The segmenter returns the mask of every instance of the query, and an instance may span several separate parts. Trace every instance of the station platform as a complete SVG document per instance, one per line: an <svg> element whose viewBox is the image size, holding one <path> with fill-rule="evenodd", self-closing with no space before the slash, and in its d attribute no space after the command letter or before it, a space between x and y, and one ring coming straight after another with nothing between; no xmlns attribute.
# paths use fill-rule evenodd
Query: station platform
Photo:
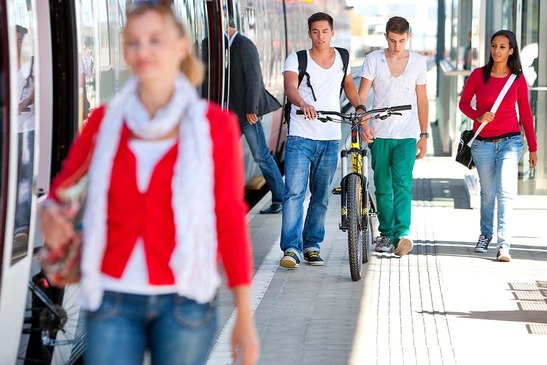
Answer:
<svg viewBox="0 0 547 365"><path fill-rule="evenodd" d="M468 171L448 157L440 157L430 154L415 164L413 188L412 235L415 245L411 253L403 257L372 251L371 259L364 267L364 278L356 282L350 279L346 233L339 231L339 196L331 196L326 224L326 236L320 252L326 263L324 267L311 267L302 262L298 269L288 270L278 266L282 253L279 247L281 215L260 215L258 211L269 203L269 194L247 214L254 250L255 272L252 288L252 302L261 344L260 364L493 364L547 364L547 232L543 226L547 220L547 206L519 207L514 213L511 263L496 262L495 237L486 254L475 253L474 249L479 233L479 209L470 209L470 198L465 182ZM208 363L212 365L230 364L230 337L234 314L230 292L222 288L220 295L220 332Z"/></svg>

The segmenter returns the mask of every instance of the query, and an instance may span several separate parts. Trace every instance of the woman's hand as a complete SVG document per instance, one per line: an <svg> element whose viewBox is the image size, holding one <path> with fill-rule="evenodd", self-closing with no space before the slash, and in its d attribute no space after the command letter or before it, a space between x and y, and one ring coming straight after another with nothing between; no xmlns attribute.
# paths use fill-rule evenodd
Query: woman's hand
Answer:
<svg viewBox="0 0 547 365"><path fill-rule="evenodd" d="M478 122L481 123L490 122L494 119L495 115L495 114L488 111L489 112L486 112L478 118L477 119Z"/></svg>
<svg viewBox="0 0 547 365"><path fill-rule="evenodd" d="M257 331L251 313L244 313L240 314L238 308L238 313L232 335L232 354L234 359L237 364L248 365L252 365L257 363L259 356L260 349Z"/></svg>
<svg viewBox="0 0 547 365"><path fill-rule="evenodd" d="M46 200L40 208L39 222L42 235L47 246L53 251L55 251L62 247L67 245L71 240L75 238L76 234L72 220L75 215L75 209L66 209L62 207L56 202L52 200Z"/></svg>
<svg viewBox="0 0 547 365"><path fill-rule="evenodd" d="M252 365L257 363L259 357L260 349L258 337L252 314L250 307L250 290L248 285L239 285L231 289L233 293L237 310L236 322L232 334L232 355L236 364L248 365Z"/></svg>
<svg viewBox="0 0 547 365"><path fill-rule="evenodd" d="M535 168L537 164L537 152L529 152L529 163L531 168Z"/></svg>

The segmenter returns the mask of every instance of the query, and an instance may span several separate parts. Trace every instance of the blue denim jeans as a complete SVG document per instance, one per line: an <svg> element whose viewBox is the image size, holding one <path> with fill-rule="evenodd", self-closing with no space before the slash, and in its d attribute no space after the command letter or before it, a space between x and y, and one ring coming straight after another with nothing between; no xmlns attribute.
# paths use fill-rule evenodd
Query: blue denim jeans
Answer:
<svg viewBox="0 0 547 365"><path fill-rule="evenodd" d="M513 197L517 193L518 171L518 164L523 148L522 136L514 136L502 142L497 143L475 140L472 145L471 152L479 175L481 204L480 211L480 224L481 234L493 238L494 214L495 205L497 200L497 247L509 247L511 216L513 205Z"/></svg>
<svg viewBox="0 0 547 365"><path fill-rule="evenodd" d="M262 118L259 119L255 124L249 124L247 121L240 122L241 131L247 142L254 160L258 164L261 171L272 194L272 203L283 203L284 186L283 179L276 162L270 152L265 137L263 127L261 122Z"/></svg>
<svg viewBox="0 0 547 365"><path fill-rule="evenodd" d="M336 171L338 158L338 141L317 141L295 136L287 136L285 159L285 193L283 207L281 240L280 245L283 252L291 251L299 254L320 249L319 244L323 241L325 233L324 223L326 215L330 193L330 186ZM303 205L309 180L311 195L305 222L303 227Z"/></svg>
<svg viewBox="0 0 547 365"><path fill-rule="evenodd" d="M93 312L86 312L87 336L87 346L84 358L85 365L124 364L142 364L145 350L150 349L152 365L160 365L182 364L187 365L205 364L212 346L217 326L217 309L216 299L206 304L199 304L193 300L173 294L163 295L138 295L106 291L100 308Z"/></svg>

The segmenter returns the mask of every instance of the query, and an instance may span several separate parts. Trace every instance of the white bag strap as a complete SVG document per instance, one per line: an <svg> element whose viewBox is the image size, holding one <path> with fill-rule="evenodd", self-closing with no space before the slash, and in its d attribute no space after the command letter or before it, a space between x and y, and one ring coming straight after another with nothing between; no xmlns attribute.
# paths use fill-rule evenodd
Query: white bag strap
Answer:
<svg viewBox="0 0 547 365"><path fill-rule="evenodd" d="M502 89L491 109L490 112L495 113L499 107L505 95L515 79L517 75L515 74L511 74L511 75ZM484 122L486 123L481 123L474 135L472 139L467 144L470 148L472 143L484 128L488 122Z"/></svg>

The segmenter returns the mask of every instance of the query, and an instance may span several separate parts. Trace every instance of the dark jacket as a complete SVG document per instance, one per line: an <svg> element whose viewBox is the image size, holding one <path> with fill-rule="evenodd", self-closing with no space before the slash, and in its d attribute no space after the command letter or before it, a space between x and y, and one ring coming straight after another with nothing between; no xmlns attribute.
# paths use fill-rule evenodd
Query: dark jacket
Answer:
<svg viewBox="0 0 547 365"><path fill-rule="evenodd" d="M237 33L230 47L230 84L229 107L238 117L240 123L247 123L246 118L246 114L256 114L260 117L266 114L274 111L280 108L281 104L265 89L260 64L259 55L256 47L251 40L241 34Z"/></svg>

